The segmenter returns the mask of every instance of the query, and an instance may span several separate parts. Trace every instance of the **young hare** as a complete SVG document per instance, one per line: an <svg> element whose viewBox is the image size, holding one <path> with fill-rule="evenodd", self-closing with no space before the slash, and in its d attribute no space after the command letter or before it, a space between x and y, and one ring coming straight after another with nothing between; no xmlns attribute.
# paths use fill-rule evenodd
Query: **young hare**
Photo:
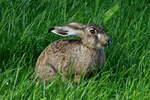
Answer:
<svg viewBox="0 0 150 100"><path fill-rule="evenodd" d="M49 32L52 32L59 35L63 36L76 35L77 35L81 38L73 39L64 39L58 40L48 46L40 55L37 61L35 69L37 77L42 80L46 80L50 78L54 78L55 77L57 73L61 73L65 78L70 76L70 70L73 69L71 76L72 75L73 75L75 80L80 80L81 75L88 75L95 67L100 68L103 64L105 59L105 55L103 47L108 45L110 44L110 40L108 36L106 35L105 30L104 28L98 25L94 24L89 24L85 25L75 22L70 23L65 25L55 27L50 29Z"/></svg>

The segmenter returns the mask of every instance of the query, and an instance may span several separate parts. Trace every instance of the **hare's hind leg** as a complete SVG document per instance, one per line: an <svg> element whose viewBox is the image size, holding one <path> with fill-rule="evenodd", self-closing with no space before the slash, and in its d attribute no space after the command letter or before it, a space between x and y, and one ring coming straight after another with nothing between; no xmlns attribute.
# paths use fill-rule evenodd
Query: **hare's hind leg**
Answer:
<svg viewBox="0 0 150 100"><path fill-rule="evenodd" d="M55 67L49 64L46 65L42 66L38 66L35 71L36 71L36 74L39 79L44 80L52 79L56 76L57 70L54 68Z"/></svg>

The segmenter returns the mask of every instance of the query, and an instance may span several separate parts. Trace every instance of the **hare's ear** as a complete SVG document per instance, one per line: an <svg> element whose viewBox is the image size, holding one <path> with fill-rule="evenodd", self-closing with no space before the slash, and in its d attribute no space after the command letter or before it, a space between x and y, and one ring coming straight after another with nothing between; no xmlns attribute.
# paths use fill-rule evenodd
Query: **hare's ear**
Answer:
<svg viewBox="0 0 150 100"><path fill-rule="evenodd" d="M49 33L50 32L63 36L73 35L77 35L76 32L70 31L72 30L67 27L63 27L59 26L61 27L57 27L49 29Z"/></svg>
<svg viewBox="0 0 150 100"><path fill-rule="evenodd" d="M71 24L68 24L61 26L56 27L49 29L49 33L50 32L63 36L74 35L79 35L79 37L81 32L82 32L80 28L76 26L78 25L74 23L69 23Z"/></svg>

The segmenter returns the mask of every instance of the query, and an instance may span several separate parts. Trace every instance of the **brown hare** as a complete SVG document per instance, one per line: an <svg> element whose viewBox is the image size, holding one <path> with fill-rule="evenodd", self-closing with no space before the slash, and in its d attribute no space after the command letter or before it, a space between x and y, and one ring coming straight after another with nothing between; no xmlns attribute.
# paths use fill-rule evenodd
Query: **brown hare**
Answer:
<svg viewBox="0 0 150 100"><path fill-rule="evenodd" d="M77 35L81 38L73 39L62 39L58 40L53 43L50 44L40 55L37 61L35 69L37 77L42 80L52 79L58 74L56 73L61 73L65 78L69 77L70 73L70 70L73 69L71 76L72 75L73 75L75 80L80 80L81 75L88 75L94 68L95 67L100 68L103 64L105 60L104 46L106 46L110 44L110 40L108 36L106 35L105 30L104 28L98 25L94 24L88 24L84 25L77 22L73 22L65 25L53 27L48 31L62 36Z"/></svg>

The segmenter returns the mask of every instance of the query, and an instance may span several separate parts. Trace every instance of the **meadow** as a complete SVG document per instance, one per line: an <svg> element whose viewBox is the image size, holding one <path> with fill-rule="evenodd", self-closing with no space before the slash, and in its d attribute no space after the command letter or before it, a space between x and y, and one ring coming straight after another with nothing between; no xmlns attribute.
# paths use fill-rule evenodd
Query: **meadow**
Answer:
<svg viewBox="0 0 150 100"><path fill-rule="evenodd" d="M150 100L150 0L81 0L0 0L0 100L65 100L133 100ZM65 81L57 79L47 84L45 83L38 83L34 77L34 69L37 58L42 51L46 46L52 42L61 38L69 38L67 37L62 37L49 33L48 34L48 29L56 25L66 24L73 21L77 21L85 24L92 23L101 25L107 28L108 35L112 38L112 43L109 47L105 48L107 60L103 68L92 77L88 79L82 80L80 84L74 84L71 80Z"/></svg>

